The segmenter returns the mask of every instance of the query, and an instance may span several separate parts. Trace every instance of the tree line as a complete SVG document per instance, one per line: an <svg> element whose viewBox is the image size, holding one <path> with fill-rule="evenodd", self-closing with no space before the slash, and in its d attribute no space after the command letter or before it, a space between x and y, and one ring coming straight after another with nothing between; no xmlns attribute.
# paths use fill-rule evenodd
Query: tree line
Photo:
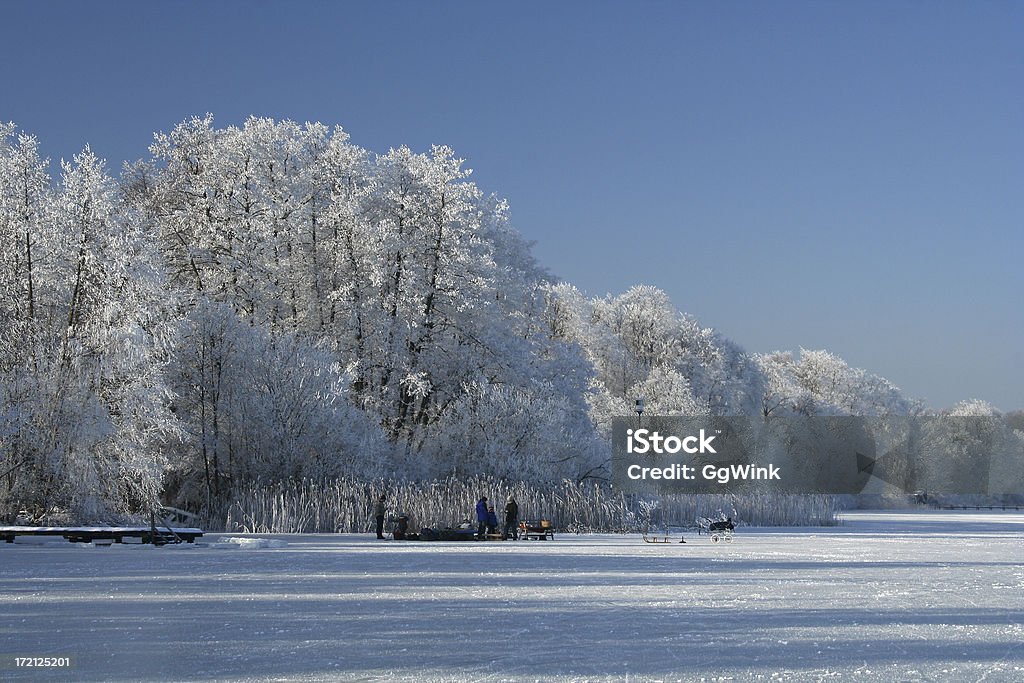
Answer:
<svg viewBox="0 0 1024 683"><path fill-rule="evenodd" d="M147 158L124 166L117 178L88 146L52 176L35 137L0 123L0 510L6 519L64 512L83 521L146 510L160 501L193 509L223 504L239 491L282 482L338 478L419 480L441 477L489 476L516 481L607 478L610 418L630 412L633 396L645 396L652 414L913 414L924 409L885 380L852 367L828 352L752 354L676 309L661 290L640 285L621 295L593 299L548 274L510 223L508 203L477 188L464 161L443 145L419 154L403 146L377 154L354 145L342 128L250 117L241 127L217 128L208 116L193 118L155 136Z"/></svg>

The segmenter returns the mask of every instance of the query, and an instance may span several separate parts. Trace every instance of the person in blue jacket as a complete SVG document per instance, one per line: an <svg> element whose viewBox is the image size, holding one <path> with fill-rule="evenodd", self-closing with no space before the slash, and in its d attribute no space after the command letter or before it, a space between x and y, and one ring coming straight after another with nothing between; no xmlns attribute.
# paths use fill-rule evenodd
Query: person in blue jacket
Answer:
<svg viewBox="0 0 1024 683"><path fill-rule="evenodd" d="M483 495L476 505L476 514L478 525L478 531L477 535L479 539L483 540L485 536L485 532L488 520L487 497Z"/></svg>
<svg viewBox="0 0 1024 683"><path fill-rule="evenodd" d="M489 505L487 515L487 534L492 535L497 533L498 519L493 505Z"/></svg>

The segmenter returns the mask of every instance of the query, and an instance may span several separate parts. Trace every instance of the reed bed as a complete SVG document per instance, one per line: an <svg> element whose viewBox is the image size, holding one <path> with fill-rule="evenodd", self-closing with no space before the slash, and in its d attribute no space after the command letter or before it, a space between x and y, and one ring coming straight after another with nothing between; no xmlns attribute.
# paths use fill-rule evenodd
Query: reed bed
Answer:
<svg viewBox="0 0 1024 683"><path fill-rule="evenodd" d="M267 487L241 489L228 504L206 515L206 529L253 533L353 533L370 531L374 526L373 505L380 495L385 495L389 519L403 513L410 518L410 528L456 526L464 521L475 525L474 506L481 496L487 496L502 521L505 502L513 496L519 504L520 519L550 519L555 529L569 533L633 532L672 527L693 527L699 517L719 519L728 516L746 526L827 526L836 524L837 498L824 495L792 495L768 493L733 495L692 494L656 497L628 496L605 482L569 480L546 484L483 478L404 482L339 480L289 482Z"/></svg>

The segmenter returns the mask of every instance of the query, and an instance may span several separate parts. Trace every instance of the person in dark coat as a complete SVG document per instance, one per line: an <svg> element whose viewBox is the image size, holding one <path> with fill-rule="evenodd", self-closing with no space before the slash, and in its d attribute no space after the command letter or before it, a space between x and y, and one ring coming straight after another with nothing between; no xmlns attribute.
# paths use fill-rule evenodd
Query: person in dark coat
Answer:
<svg viewBox="0 0 1024 683"><path fill-rule="evenodd" d="M493 504L488 507L487 522L487 532L489 535L496 534L497 532L498 521Z"/></svg>
<svg viewBox="0 0 1024 683"><path fill-rule="evenodd" d="M505 508L505 521L503 535L504 539L508 539L510 535L510 531L513 538L518 540L518 505L514 498L510 496Z"/></svg>
<svg viewBox="0 0 1024 683"><path fill-rule="evenodd" d="M478 538L482 540L485 536L485 532L488 519L487 500L486 496L484 496L476 503L476 514L478 525L478 530L477 534Z"/></svg>
<svg viewBox="0 0 1024 683"><path fill-rule="evenodd" d="M404 540L408 537L409 518L405 515L398 516L397 524L392 535L395 540Z"/></svg>
<svg viewBox="0 0 1024 683"><path fill-rule="evenodd" d="M384 539L383 529L385 518L385 503L386 497L382 494L375 505L374 511L376 520L376 531L378 539Z"/></svg>

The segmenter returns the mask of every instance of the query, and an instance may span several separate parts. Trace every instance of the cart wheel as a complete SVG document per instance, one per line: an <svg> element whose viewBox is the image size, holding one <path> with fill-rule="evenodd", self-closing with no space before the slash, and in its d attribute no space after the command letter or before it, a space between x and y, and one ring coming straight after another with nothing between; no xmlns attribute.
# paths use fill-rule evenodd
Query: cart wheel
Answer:
<svg viewBox="0 0 1024 683"><path fill-rule="evenodd" d="M733 542L733 537L730 535L726 536L725 535L724 539L726 542L731 543Z"/></svg>
<svg viewBox="0 0 1024 683"><path fill-rule="evenodd" d="M713 534L711 537L712 542L717 543L719 542L720 538L718 534Z"/></svg>

